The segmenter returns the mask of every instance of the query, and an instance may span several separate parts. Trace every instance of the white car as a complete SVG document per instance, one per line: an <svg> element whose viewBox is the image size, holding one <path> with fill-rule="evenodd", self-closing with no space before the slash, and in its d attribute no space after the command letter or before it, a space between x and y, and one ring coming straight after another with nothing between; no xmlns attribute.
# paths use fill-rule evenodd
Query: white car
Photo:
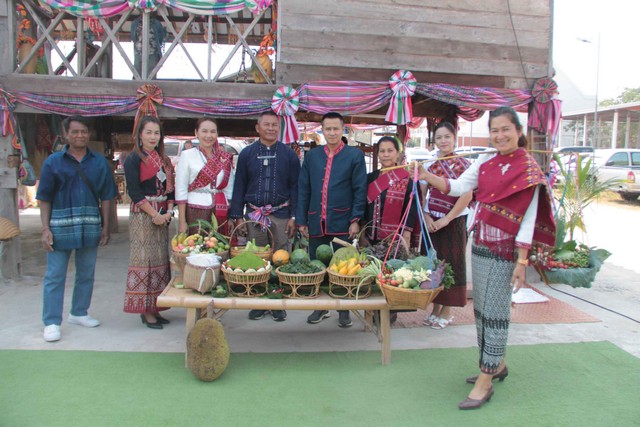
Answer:
<svg viewBox="0 0 640 427"><path fill-rule="evenodd" d="M601 150L595 150L594 160L597 177L600 182L604 182L612 180L613 184L609 188L617 193L625 200L631 201L637 200L640 195L640 149L603 149Z"/></svg>
<svg viewBox="0 0 640 427"><path fill-rule="evenodd" d="M176 167L180 155L185 148L184 148L186 141L191 142L194 148L199 145L198 139L188 140L183 140L172 138L165 138L164 142L165 150L165 154L172 160L172 164ZM248 144L243 140L234 139L223 137L219 137L218 141L221 147L226 151L233 154L234 166L237 162L237 158L239 154Z"/></svg>
<svg viewBox="0 0 640 427"><path fill-rule="evenodd" d="M419 147L411 147L406 149L406 153L405 155L407 164L415 161L421 161L429 159L433 157L435 152L433 151L429 151L428 149Z"/></svg>
<svg viewBox="0 0 640 427"><path fill-rule="evenodd" d="M454 152L456 154L465 154L464 157L472 163L478 158L480 154L493 149L491 147L477 146L463 146L455 149Z"/></svg>
<svg viewBox="0 0 640 427"><path fill-rule="evenodd" d="M595 151L593 147L587 146L567 146L563 147L557 148L553 151L557 155L560 164L565 173L569 172L574 173L576 165L576 158L579 156L583 165L590 159L592 159L592 168L594 163L593 159Z"/></svg>

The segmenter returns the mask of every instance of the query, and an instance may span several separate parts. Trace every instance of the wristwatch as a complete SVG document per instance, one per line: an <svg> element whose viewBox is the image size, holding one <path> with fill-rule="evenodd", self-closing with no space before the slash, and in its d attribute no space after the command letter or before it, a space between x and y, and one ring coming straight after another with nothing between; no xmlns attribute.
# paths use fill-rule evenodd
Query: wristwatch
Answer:
<svg viewBox="0 0 640 427"><path fill-rule="evenodd" d="M529 261L526 259L519 259L518 258L517 263L522 265L527 266L529 265Z"/></svg>

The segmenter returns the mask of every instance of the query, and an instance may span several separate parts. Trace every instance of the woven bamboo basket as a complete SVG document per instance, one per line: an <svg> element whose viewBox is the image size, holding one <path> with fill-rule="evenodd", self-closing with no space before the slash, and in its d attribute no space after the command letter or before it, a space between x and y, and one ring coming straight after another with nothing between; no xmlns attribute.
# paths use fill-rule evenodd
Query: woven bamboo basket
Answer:
<svg viewBox="0 0 640 427"><path fill-rule="evenodd" d="M178 275L182 275L184 271L184 268L186 264L186 258L190 255L192 255L188 253L186 254L180 252L174 251L172 251L172 255L175 267L177 271Z"/></svg>
<svg viewBox="0 0 640 427"><path fill-rule="evenodd" d="M247 272L234 272L233 270L223 267L222 272L227 283L228 289L233 296L244 297L256 297L265 295L267 293L268 287L267 283L269 279L271 271L271 266L268 266L265 272L245 273Z"/></svg>
<svg viewBox="0 0 640 427"><path fill-rule="evenodd" d="M271 261L272 256L273 252L273 246L274 240L272 232L267 228L268 235L270 236L269 243L270 241L270 246L269 250L265 251L258 251L254 253L266 261ZM232 258L243 252L246 246L241 246L233 247L233 245L230 249L230 254L231 258ZM229 243L233 240L234 235L242 224L241 224L233 229L229 237ZM246 220L243 224L248 224L252 223L257 224L261 224L256 221L252 221Z"/></svg>
<svg viewBox="0 0 640 427"><path fill-rule="evenodd" d="M326 270L329 276L329 295L335 298L352 299L357 299L366 298L370 296L372 292L373 277L366 278L358 289L362 276L356 275L345 275L336 273L330 270Z"/></svg>
<svg viewBox="0 0 640 427"><path fill-rule="evenodd" d="M401 288L380 283L376 281L380 287L389 306L393 308L394 307L425 309L440 292L445 287L441 286L431 289L411 289Z"/></svg>
<svg viewBox="0 0 640 427"><path fill-rule="evenodd" d="M320 290L320 286L325 278L326 269L323 269L321 272L309 274L300 274L284 273L279 270L283 267L279 267L275 270L283 290L283 296L289 298L315 298L319 296Z"/></svg>
<svg viewBox="0 0 640 427"><path fill-rule="evenodd" d="M177 270L177 275L181 275L184 273L186 262L187 257L194 254L190 253L185 254L177 251L172 251L172 253L174 264ZM223 251L221 252L217 252L214 254L221 258L221 263L229 259L229 251Z"/></svg>
<svg viewBox="0 0 640 427"><path fill-rule="evenodd" d="M0 240L8 240L12 239L16 237L21 233L17 225L12 221L4 217L0 217Z"/></svg>
<svg viewBox="0 0 640 427"><path fill-rule="evenodd" d="M193 289L203 294L211 291L217 284L219 282L220 266L214 267L204 267L193 265L187 261L184 268L183 277L183 284L185 288Z"/></svg>

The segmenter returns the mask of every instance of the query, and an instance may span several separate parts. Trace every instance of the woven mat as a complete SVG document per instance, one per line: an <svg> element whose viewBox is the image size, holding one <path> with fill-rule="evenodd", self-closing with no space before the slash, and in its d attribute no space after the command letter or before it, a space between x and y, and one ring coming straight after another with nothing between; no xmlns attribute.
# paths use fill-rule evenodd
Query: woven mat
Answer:
<svg viewBox="0 0 640 427"><path fill-rule="evenodd" d="M519 304L512 306L511 315L511 321L514 323L537 324L560 323L576 323L599 322L600 320L568 304L550 296L536 289L533 290L549 298L548 302L541 303ZM423 321L433 309L431 305L425 310L419 310L415 312L398 313L398 318L391 328L403 328L424 327ZM473 300L468 300L466 307L451 307L451 315L454 317L452 325L466 325L474 323L473 304Z"/></svg>

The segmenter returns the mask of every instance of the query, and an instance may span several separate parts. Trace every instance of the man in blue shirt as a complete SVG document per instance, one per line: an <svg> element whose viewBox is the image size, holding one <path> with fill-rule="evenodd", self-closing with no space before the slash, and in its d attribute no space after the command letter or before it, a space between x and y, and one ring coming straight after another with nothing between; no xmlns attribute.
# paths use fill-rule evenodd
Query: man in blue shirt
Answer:
<svg viewBox="0 0 640 427"><path fill-rule="evenodd" d="M47 269L43 284L43 308L44 338L47 342L57 341L61 338L60 326L62 322L63 301L68 263L71 254L75 249L75 283L68 323L94 328L101 323L87 314L91 302L98 245L103 246L109 242L109 213L111 201L117 195L117 188L109 166L105 158L87 148L90 136L88 122L83 117L73 116L65 121L64 128L68 145L62 151L49 156L42 167L39 186L36 197L40 202L42 230L42 244L47 253Z"/></svg>
<svg viewBox="0 0 640 427"><path fill-rule="evenodd" d="M273 250L287 249L288 239L292 238L296 230L294 214L296 208L298 192L298 178L301 164L294 150L278 141L279 131L279 118L272 110L260 114L255 128L260 138L241 152L238 158L232 199L228 216L239 226L244 223L244 213L246 205L247 219L261 223L259 224L246 224L249 239L256 238L257 245L266 245L266 227L270 230L273 236ZM249 315L249 319L256 320L263 318L266 310L252 310ZM286 317L286 312L282 310L275 310L271 313L274 320L283 321Z"/></svg>
<svg viewBox="0 0 640 427"><path fill-rule="evenodd" d="M328 112L321 120L323 135L326 141L326 145L312 149L305 156L299 178L299 191L296 220L302 235L309 238L309 254L312 259L316 259L316 249L322 244L330 244L335 237L345 240L358 238L360 230L358 222L365 214L367 189L366 166L362 151L355 147L350 147L343 142L344 118L337 112ZM315 324L330 316L327 310L316 310L308 318L308 323ZM339 326L345 328L352 325L348 311L339 311Z"/></svg>

